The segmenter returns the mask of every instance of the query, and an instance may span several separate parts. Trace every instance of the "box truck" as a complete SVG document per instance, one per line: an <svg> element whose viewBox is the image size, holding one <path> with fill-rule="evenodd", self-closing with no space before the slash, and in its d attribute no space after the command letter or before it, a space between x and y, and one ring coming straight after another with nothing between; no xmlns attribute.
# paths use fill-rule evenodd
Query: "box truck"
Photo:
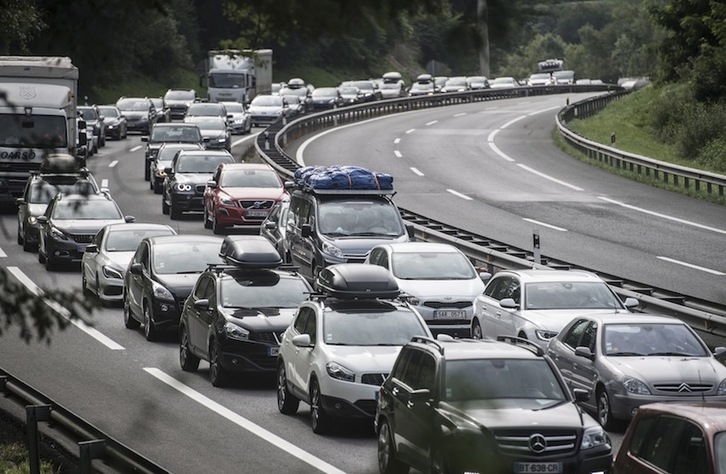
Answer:
<svg viewBox="0 0 726 474"><path fill-rule="evenodd" d="M227 49L229 50L210 50L205 64L205 72L202 77L202 85L206 82L208 100L216 102L231 101L247 103L258 94L271 94L272 74L272 50L268 49L239 51L241 50Z"/></svg>

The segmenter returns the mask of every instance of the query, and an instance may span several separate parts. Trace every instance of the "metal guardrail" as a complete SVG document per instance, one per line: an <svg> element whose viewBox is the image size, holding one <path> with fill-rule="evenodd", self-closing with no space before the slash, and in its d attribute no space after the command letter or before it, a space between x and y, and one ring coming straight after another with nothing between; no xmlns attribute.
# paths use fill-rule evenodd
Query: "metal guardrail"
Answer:
<svg viewBox="0 0 726 474"><path fill-rule="evenodd" d="M491 270L541 267L565 269L580 269L594 272L606 281L621 298L633 297L640 301L640 311L675 316L687 322L696 330L722 338L726 337L726 305L700 300L615 276L565 262L559 262L542 255L542 265L534 263L533 252L515 248L482 236L475 235L447 224L436 221L401 208L402 217L414 226L415 239L448 243L457 247L482 268ZM258 137L255 147L258 154L284 176L291 177L300 165L284 151L290 140L319 130L383 115L440 106L537 94L599 91L591 86L572 86L565 89L554 87L519 88L505 94L499 92L489 95L480 92L471 98L469 93L453 94L440 97L397 99L305 116L289 123L280 120ZM577 114L593 114L611 100L623 95L622 88L611 88L614 93L565 107L573 117Z"/></svg>
<svg viewBox="0 0 726 474"><path fill-rule="evenodd" d="M559 132L569 144L593 159L617 169L621 169L661 181L666 184L684 188L688 190L693 189L699 193L703 188L709 195L717 193L719 197L724 197L726 189L726 176L683 166L663 162L644 156L625 152L614 147L591 141L568 128L567 123L575 119L580 119L589 117L601 110L610 102L620 98L629 92L624 91L584 100L567 106L557 114L556 123Z"/></svg>
<svg viewBox="0 0 726 474"><path fill-rule="evenodd" d="M46 408L37 412L44 412L47 416L42 419L28 421L48 421L52 423L53 428L60 431L71 439L78 443L81 472L91 472L91 459L97 459L102 462L105 469L123 473L154 474L168 474L169 472L121 443L112 438L102 431L24 382L0 368L0 389L6 398L26 407L27 413L36 412L30 408Z"/></svg>

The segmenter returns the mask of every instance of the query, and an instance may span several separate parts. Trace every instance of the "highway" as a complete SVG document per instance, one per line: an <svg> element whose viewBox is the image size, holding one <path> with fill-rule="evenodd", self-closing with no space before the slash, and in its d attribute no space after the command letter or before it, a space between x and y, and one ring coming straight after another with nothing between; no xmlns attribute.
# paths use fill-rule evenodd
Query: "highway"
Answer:
<svg viewBox="0 0 726 474"><path fill-rule="evenodd" d="M295 146L306 164L357 164L395 175L396 202L402 207L523 248L530 248L533 228L542 234L542 253L665 288L672 288L714 301L726 301L724 241L726 209L625 180L567 157L550 142L554 114L565 102L565 96L546 96L454 106L387 117L321 134L316 140L301 139ZM218 389L210 385L205 362L196 374L181 372L178 361L178 344L173 337L149 344L140 332L124 328L121 308L103 308L95 314L92 331L74 326L54 336L52 344L24 344L11 329L0 338L0 366L171 472L321 472L377 473L375 438L369 424L344 424L336 434L323 437L312 434L305 405L294 418L277 412L273 376L244 380L232 388ZM144 147L137 134L125 141L108 143L88 164L98 182L105 182L125 214L134 215L138 222L169 222L181 233L212 233L203 228L201 216L187 216L176 222L161 214L161 201L143 180ZM80 291L81 278L77 267L47 273L34 253L26 253L15 243L16 215L2 215L0 243L5 267L26 284Z"/></svg>

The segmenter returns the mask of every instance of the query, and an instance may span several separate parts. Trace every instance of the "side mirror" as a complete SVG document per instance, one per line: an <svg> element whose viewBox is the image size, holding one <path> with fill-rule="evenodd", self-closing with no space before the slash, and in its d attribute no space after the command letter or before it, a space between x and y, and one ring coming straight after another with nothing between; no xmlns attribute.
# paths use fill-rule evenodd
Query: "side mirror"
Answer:
<svg viewBox="0 0 726 474"><path fill-rule="evenodd" d="M37 222L41 224L44 224L48 222L48 220L47 216L43 215L37 217Z"/></svg>
<svg viewBox="0 0 726 474"><path fill-rule="evenodd" d="M131 264L128 270L131 274L138 275L142 275L143 271L143 268L141 263L134 263L132 264Z"/></svg>
<svg viewBox="0 0 726 474"><path fill-rule="evenodd" d="M576 389L573 389L573 394L576 402L587 402L590 398L590 392L586 390L578 388L574 388Z"/></svg>
<svg viewBox="0 0 726 474"><path fill-rule="evenodd" d="M19 206L20 205L24 204L25 202L23 198L16 198L15 200L15 204Z"/></svg>
<svg viewBox="0 0 726 474"><path fill-rule="evenodd" d="M723 360L726 359L726 347L718 346L720 347L716 347L713 353L715 358L719 360Z"/></svg>
<svg viewBox="0 0 726 474"><path fill-rule="evenodd" d="M135 217L133 216L128 215L123 217L126 223L131 223L135 222Z"/></svg>
<svg viewBox="0 0 726 474"><path fill-rule="evenodd" d="M413 225L411 224L406 224L405 227L406 232L410 240L415 240L415 229Z"/></svg>
<svg viewBox="0 0 726 474"><path fill-rule="evenodd" d="M172 168L170 167L165 167L164 169L164 173L167 175L171 175L172 173Z"/></svg>
<svg viewBox="0 0 726 474"><path fill-rule="evenodd" d="M492 275L491 273L487 272L480 272L479 275L480 279L485 283L489 281L491 279Z"/></svg>
<svg viewBox="0 0 726 474"><path fill-rule="evenodd" d="M207 299L200 299L195 301L194 300L193 306L195 309L200 310L206 311L209 310L209 300Z"/></svg>
<svg viewBox="0 0 726 474"><path fill-rule="evenodd" d="M141 141L144 142L148 142L150 137L145 135L141 137Z"/></svg>
<svg viewBox="0 0 726 474"><path fill-rule="evenodd" d="M636 298L628 297L624 302L624 304L628 310L632 311L639 306L639 302Z"/></svg>
<svg viewBox="0 0 726 474"><path fill-rule="evenodd" d="M499 303L502 308L509 309L516 309L519 307L518 306L514 299L510 298L503 298Z"/></svg>
<svg viewBox="0 0 726 474"><path fill-rule="evenodd" d="M576 347L575 354L575 355L581 357L586 358L590 360L594 360L594 355L588 347L582 346Z"/></svg>
<svg viewBox="0 0 726 474"><path fill-rule="evenodd" d="M266 230L272 230L270 231L277 229L277 223L273 221L268 221L264 223Z"/></svg>
<svg viewBox="0 0 726 474"><path fill-rule="evenodd" d="M310 237L312 234L312 228L310 224L304 224L301 228L301 236L305 238Z"/></svg>
<svg viewBox="0 0 726 474"><path fill-rule="evenodd" d="M410 395L409 401L414 403L419 402L417 403L425 402L431 399L431 393L429 389L418 389L411 392Z"/></svg>
<svg viewBox="0 0 726 474"><path fill-rule="evenodd" d="M98 252L98 248L96 244L90 244L86 246L85 251L87 253L96 253Z"/></svg>
<svg viewBox="0 0 726 474"><path fill-rule="evenodd" d="M292 339L292 344L297 347L312 347L311 339L309 334L299 334L301 335L294 336Z"/></svg>

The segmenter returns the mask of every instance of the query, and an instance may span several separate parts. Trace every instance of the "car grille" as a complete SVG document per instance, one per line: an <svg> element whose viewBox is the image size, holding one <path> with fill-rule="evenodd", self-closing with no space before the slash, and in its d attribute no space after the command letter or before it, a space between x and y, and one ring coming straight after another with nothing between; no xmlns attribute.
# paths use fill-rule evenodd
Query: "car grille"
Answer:
<svg viewBox="0 0 726 474"><path fill-rule="evenodd" d="M93 234L73 234L69 236L76 242L81 243L89 243L93 240L94 236Z"/></svg>
<svg viewBox="0 0 726 474"><path fill-rule="evenodd" d="M388 374L383 374L377 373L375 374L363 374L361 378L361 383L371 385L377 386L381 386L386 378L387 378Z"/></svg>
<svg viewBox="0 0 726 474"><path fill-rule="evenodd" d="M282 338L283 330L278 332L254 332L250 334L250 338L255 341L270 344L276 345L280 345Z"/></svg>
<svg viewBox="0 0 726 474"><path fill-rule="evenodd" d="M703 393L711 391L713 387L713 384L701 383L672 382L674 383L654 384L654 387L657 391L673 395L680 395L687 396L696 393Z"/></svg>
<svg viewBox="0 0 726 474"><path fill-rule="evenodd" d="M372 417L375 416L377 405L377 400L357 400L354 405L367 414Z"/></svg>
<svg viewBox="0 0 726 474"><path fill-rule="evenodd" d="M427 301L423 303L423 307L424 306L437 309L440 308L464 308L471 307L474 303L471 301L465 300L463 301Z"/></svg>
<svg viewBox="0 0 726 474"><path fill-rule="evenodd" d="M365 259L365 257L348 257L346 260L347 263L364 263Z"/></svg>
<svg viewBox="0 0 726 474"><path fill-rule="evenodd" d="M577 433L571 430L551 430L535 431L530 429L528 430L518 430L496 431L494 433L499 450L503 453L516 456L518 455L543 456L557 455L563 457L575 454L577 450ZM539 441L542 447L540 453L532 447L534 440Z"/></svg>
<svg viewBox="0 0 726 474"><path fill-rule="evenodd" d="M239 201L239 205L243 208L247 209L251 208L258 209L269 209L273 207L275 201L243 200Z"/></svg>

